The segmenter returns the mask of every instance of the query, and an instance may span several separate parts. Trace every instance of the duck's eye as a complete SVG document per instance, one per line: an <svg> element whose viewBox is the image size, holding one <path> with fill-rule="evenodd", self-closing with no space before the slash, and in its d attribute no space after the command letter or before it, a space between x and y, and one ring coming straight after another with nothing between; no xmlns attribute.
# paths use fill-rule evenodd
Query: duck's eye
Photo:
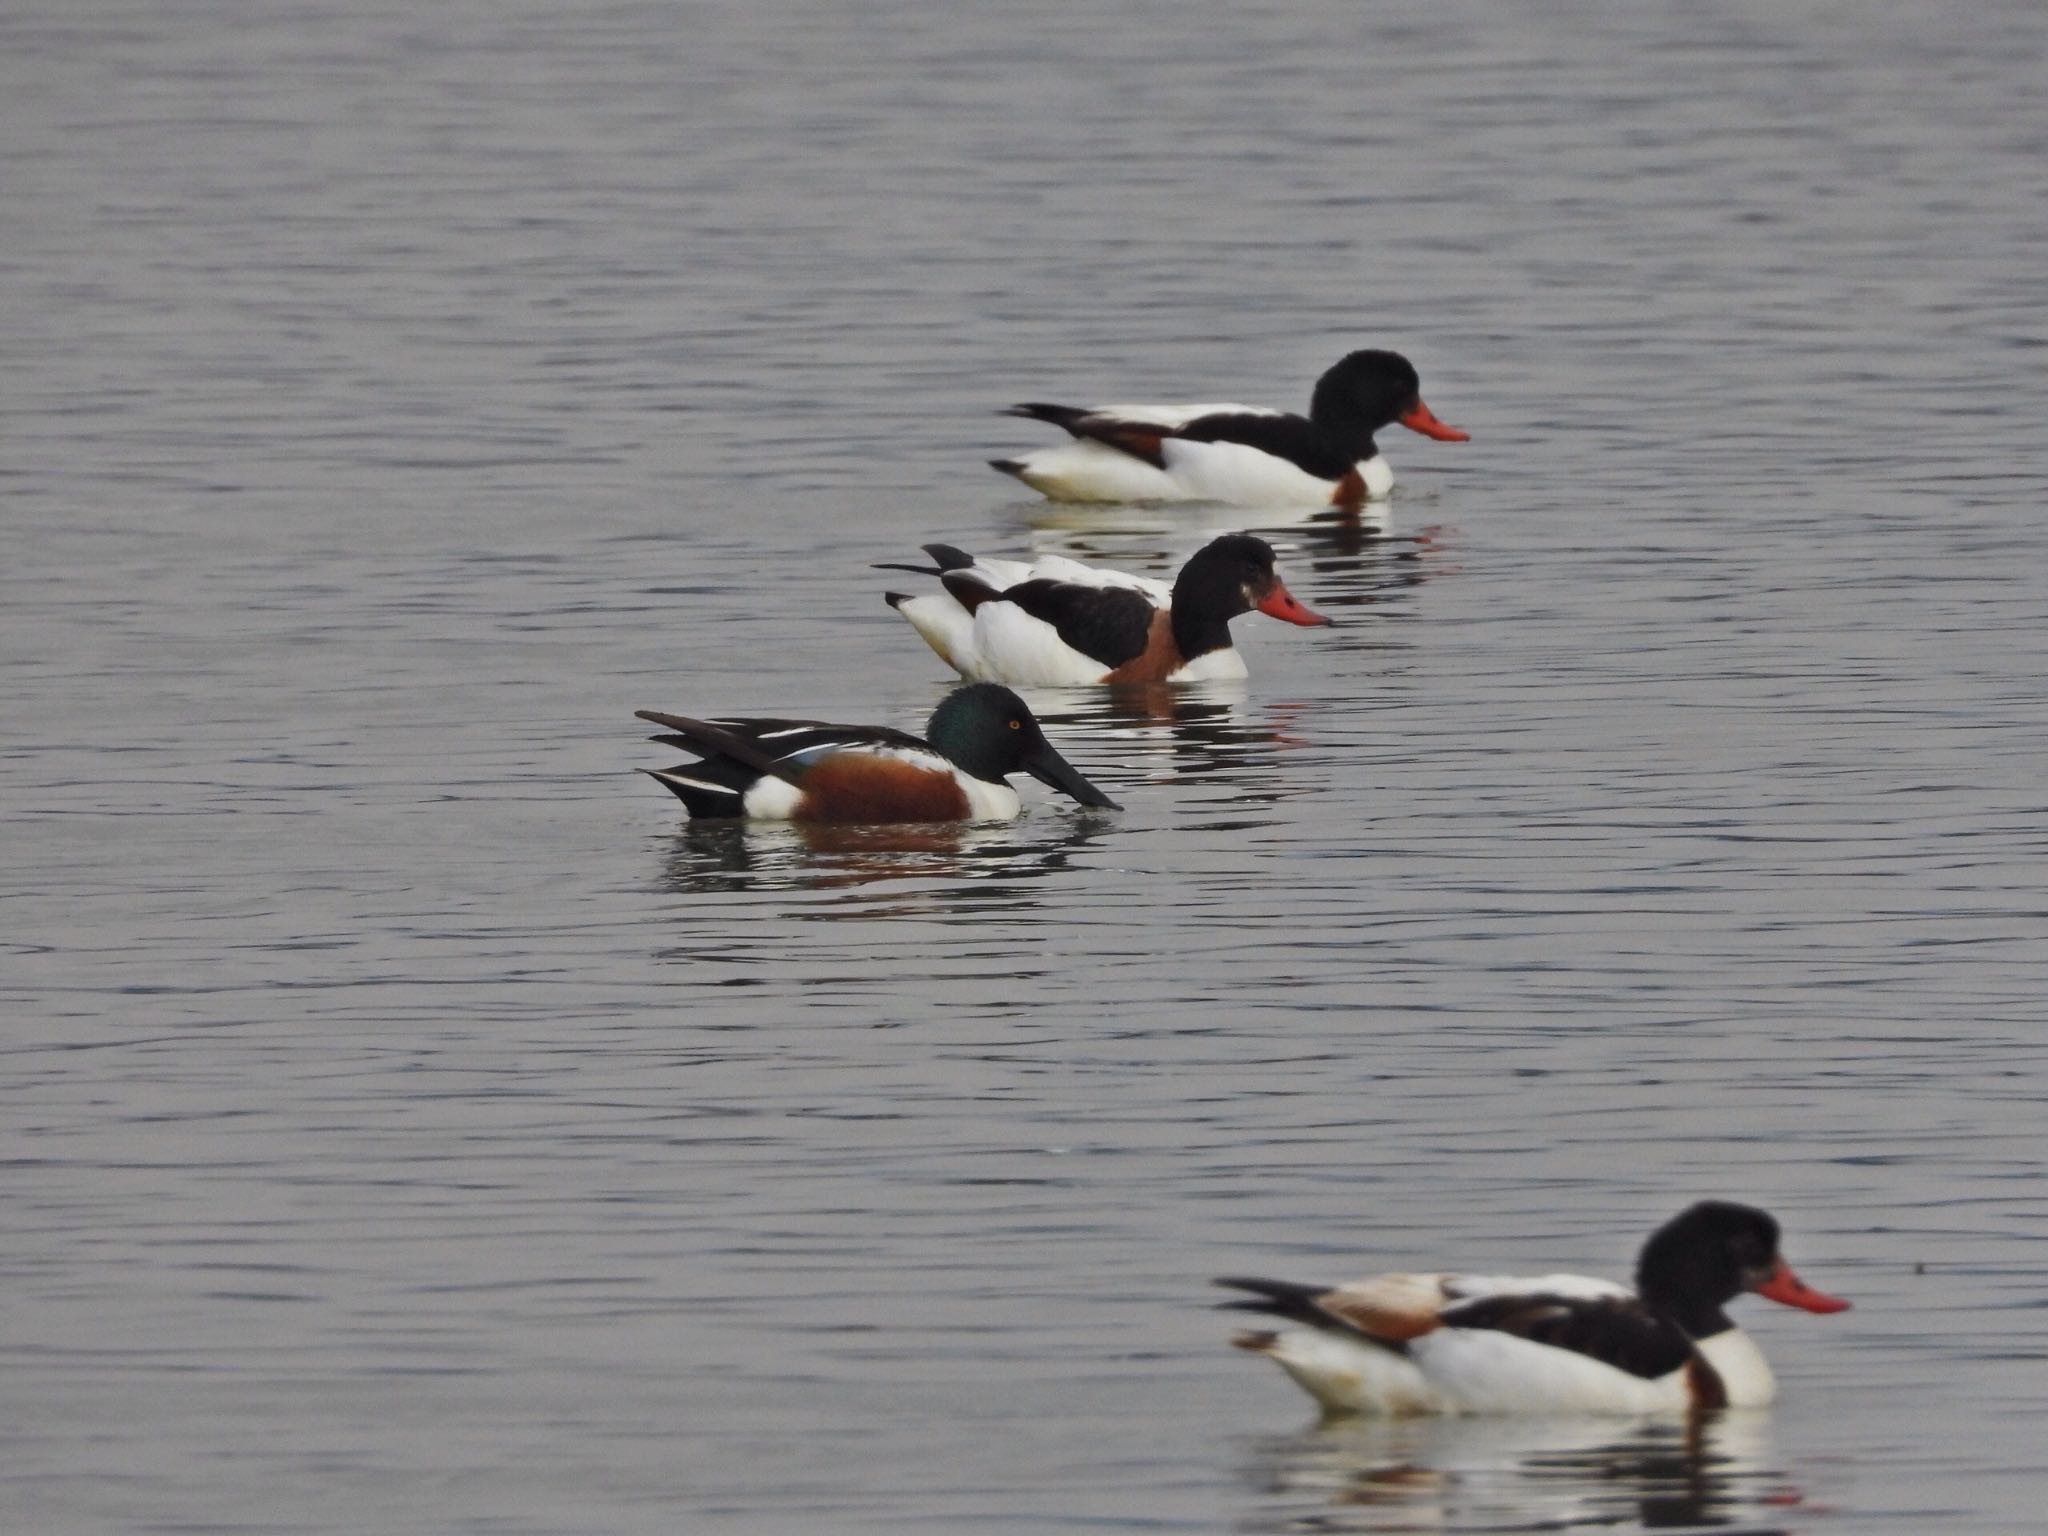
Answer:
<svg viewBox="0 0 2048 1536"><path fill-rule="evenodd" d="M1014 717L1008 720L1008 727L1013 730L1021 730L1021 720Z"/></svg>

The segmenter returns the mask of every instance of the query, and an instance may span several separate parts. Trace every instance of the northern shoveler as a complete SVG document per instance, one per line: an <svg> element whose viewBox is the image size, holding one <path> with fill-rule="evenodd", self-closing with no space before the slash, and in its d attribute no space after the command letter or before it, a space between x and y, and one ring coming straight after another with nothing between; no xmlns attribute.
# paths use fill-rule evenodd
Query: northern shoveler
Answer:
<svg viewBox="0 0 2048 1536"><path fill-rule="evenodd" d="M1439 420L1420 397L1418 372L1406 358L1389 350L1353 351L1325 373L1315 386L1307 417L1266 408L1224 403L1075 407L1038 402L1015 405L1003 413L1047 422L1067 430L1074 442L989 462L1055 501L1102 502L1202 500L1261 507L1335 506L1349 509L1388 496L1394 479L1374 440L1378 430L1394 422L1441 441L1467 441L1470 435Z"/></svg>
<svg viewBox="0 0 2048 1536"><path fill-rule="evenodd" d="M1274 551L1264 540L1241 534L1217 538L1189 559L1172 586L1056 556L1033 562L981 560L948 545L925 545L936 567L882 566L940 576L944 592L914 596L893 591L884 595L938 655L965 677L1036 686L1242 678L1247 672L1228 630L1231 619L1254 609L1296 625L1323 625L1331 621L1296 600L1275 571Z"/></svg>
<svg viewBox="0 0 2048 1536"><path fill-rule="evenodd" d="M1762 1210L1725 1201L1696 1203L1656 1231L1641 1250L1634 1288L1568 1273L1522 1278L1436 1274L1389 1274L1332 1288L1260 1279L1221 1279L1216 1284L1253 1293L1257 1299L1226 1303L1226 1308L1274 1315L1303 1327L1240 1334L1235 1345L1273 1359L1327 1411L1377 1414L1482 1413L1630 1414L1722 1406L1761 1406L1775 1399L1775 1380L1758 1346L1722 1310L1745 1291L1818 1314L1842 1311L1851 1304L1806 1286L1779 1255L1779 1224Z"/></svg>
<svg viewBox="0 0 2048 1536"><path fill-rule="evenodd" d="M930 716L925 739L886 728L767 718L698 720L647 709L635 713L671 732L652 739L697 753L700 760L649 774L682 800L695 818L756 818L839 823L1007 820L1020 814L1020 800L1005 778L1021 769L1086 806L1120 808L1053 749L1026 704L1008 688L981 682L952 692Z"/></svg>

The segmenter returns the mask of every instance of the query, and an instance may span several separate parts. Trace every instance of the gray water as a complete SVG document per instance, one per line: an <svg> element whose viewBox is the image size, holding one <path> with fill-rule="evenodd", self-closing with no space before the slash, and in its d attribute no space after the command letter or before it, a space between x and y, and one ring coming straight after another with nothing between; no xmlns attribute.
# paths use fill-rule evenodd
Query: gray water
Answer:
<svg viewBox="0 0 2048 1536"><path fill-rule="evenodd" d="M2048 521L2048 14L2033 4L1392 5L179 4L23 0L0 17L0 457L6 1069L0 1077L0 1524L32 1532L2016 1531L2039 1527L2048 1426L2048 1043ZM1057 741L1128 808L1093 814L1040 794L1010 827L839 835L684 826L634 707L919 724L950 678L878 597L921 542L1074 553L1164 574L1234 515L1209 508L1063 515L981 465L1050 435L992 412L1016 398L1221 397L1299 406L1320 369L1361 344L1404 349L1465 446L1386 436L1402 484L1380 523L1298 522L1271 532L1293 589L1341 628L1239 622L1250 683L1165 697L1033 696ZM1857 1303L1833 1319L1747 1304L1784 1399L1715 1424L1330 1424L1270 1366L1229 1350L1207 1277L1457 1266L1622 1273L1651 1225L1707 1193L1770 1207L1807 1278Z"/></svg>

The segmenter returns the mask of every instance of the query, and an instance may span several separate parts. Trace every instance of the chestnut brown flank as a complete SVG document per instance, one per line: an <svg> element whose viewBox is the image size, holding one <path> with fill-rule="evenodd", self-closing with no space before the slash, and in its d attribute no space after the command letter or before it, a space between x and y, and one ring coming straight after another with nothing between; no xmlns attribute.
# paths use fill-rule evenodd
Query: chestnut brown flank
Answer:
<svg viewBox="0 0 2048 1536"><path fill-rule="evenodd" d="M1331 507L1345 511L1355 512L1361 509L1367 498L1364 478L1358 469L1354 466L1343 474L1337 481L1330 500Z"/></svg>
<svg viewBox="0 0 2048 1536"><path fill-rule="evenodd" d="M1720 1376L1705 1358L1696 1354L1687 1364L1687 1386L1693 1408L1700 1409L1724 1409L1728 1404L1726 1387Z"/></svg>
<svg viewBox="0 0 2048 1536"><path fill-rule="evenodd" d="M1102 680L1108 683L1142 683L1162 681L1186 663L1173 639L1170 609L1158 609L1152 616L1144 649L1137 655L1108 672Z"/></svg>
<svg viewBox="0 0 2048 1536"><path fill-rule="evenodd" d="M793 816L797 821L851 823L963 820L970 810L967 795L951 772L866 752L841 752L823 759L802 777L803 796Z"/></svg>

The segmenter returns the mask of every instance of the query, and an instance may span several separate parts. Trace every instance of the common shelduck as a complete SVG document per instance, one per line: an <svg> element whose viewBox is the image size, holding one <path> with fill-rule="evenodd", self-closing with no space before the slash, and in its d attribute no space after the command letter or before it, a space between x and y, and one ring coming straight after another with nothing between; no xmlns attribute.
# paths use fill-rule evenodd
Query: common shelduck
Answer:
<svg viewBox="0 0 2048 1536"><path fill-rule="evenodd" d="M1057 502L1201 501L1263 507L1335 506L1349 509L1389 496L1394 476L1375 444L1375 433L1392 422L1442 441L1469 441L1469 434L1438 419L1420 397L1418 372L1406 358L1389 350L1353 351L1324 374L1314 388L1308 417L1266 408L1224 403L1076 407L1038 402L1015 405L1004 413L1056 424L1072 435L1073 442L990 463Z"/></svg>
<svg viewBox="0 0 2048 1536"><path fill-rule="evenodd" d="M895 592L885 594L937 654L964 677L1033 687L1243 678L1247 670L1231 639L1229 621L1254 609L1303 627L1332 622L1295 599L1276 572L1271 545L1241 533L1215 539L1189 559L1172 585L1055 556L1032 562L978 559L948 545L924 545L936 567L883 566L938 575L945 591L916 596Z"/></svg>
<svg viewBox="0 0 2048 1536"><path fill-rule="evenodd" d="M1380 1414L1477 1413L1637 1414L1698 1408L1762 1406L1775 1399L1776 1383L1759 1347L1725 1315L1724 1305L1747 1291L1815 1313L1839 1312L1851 1304L1806 1286L1779 1255L1779 1224L1761 1209L1712 1200L1694 1205L1654 1232L1640 1253L1635 1288L1567 1273L1524 1278L1434 1274L1389 1274L1332 1288L1259 1279L1221 1279L1218 1284L1252 1293L1257 1299L1226 1303L1226 1308L1268 1314L1305 1326L1240 1334L1232 1343L1274 1360L1328 1412Z"/></svg>
<svg viewBox="0 0 2048 1536"><path fill-rule="evenodd" d="M644 709L635 714L672 732L651 739L698 753L700 759L668 770L643 770L673 792L694 818L754 818L837 823L862 823L1006 820L1017 816L1022 806L1006 775L1022 770L1086 806L1119 808L1052 748L1025 702L1007 688L982 682L955 690L933 711L924 739L891 729L772 718L700 720Z"/></svg>

